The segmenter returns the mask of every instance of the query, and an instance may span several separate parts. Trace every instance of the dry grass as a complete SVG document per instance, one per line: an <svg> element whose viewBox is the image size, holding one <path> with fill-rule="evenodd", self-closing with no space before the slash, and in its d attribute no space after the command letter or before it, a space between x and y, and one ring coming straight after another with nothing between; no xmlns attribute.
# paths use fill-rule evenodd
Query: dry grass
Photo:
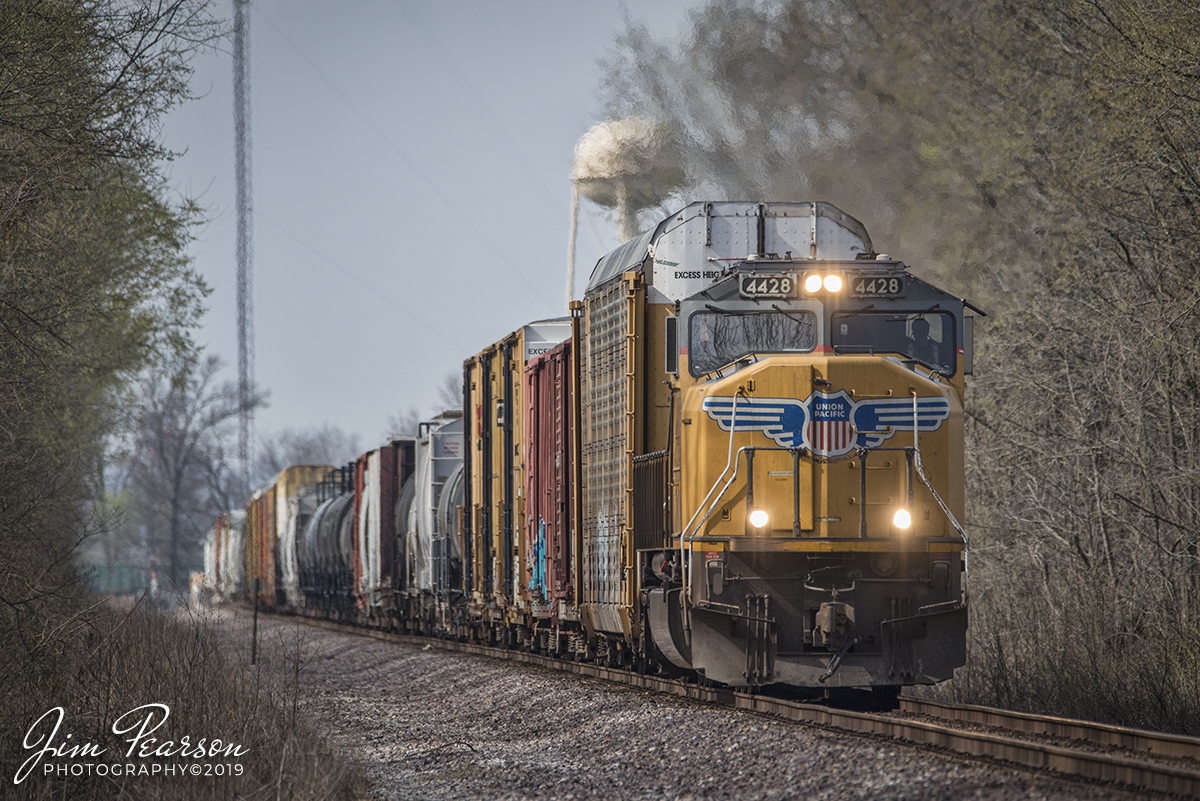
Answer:
<svg viewBox="0 0 1200 801"><path fill-rule="evenodd" d="M5 793L10 798L251 799L348 799L366 795L366 778L353 756L320 734L298 705L303 688L303 652L299 644L291 651L295 664L286 683L271 683L238 654L222 646L205 620L186 612L100 607L64 626L65 615L44 623L41 635L55 640L55 648L28 648L31 638L5 630L0 646L11 683L0 690L0 731ZM169 705L169 718L150 736L179 745L185 735L193 745L203 737L241 746L241 757L184 758L126 756L132 734L114 735L113 723L130 710L153 703ZM66 765L92 763L92 776L45 777L39 767L18 786L13 781L21 764L41 748L25 749L22 742L34 721L53 707L63 707L66 715L55 741L67 748L89 742L106 749L100 757L43 756L42 764ZM159 766L157 775L96 775L99 764L110 774L114 765ZM208 766L241 764L242 775L205 776ZM164 775L168 764L187 766L187 775ZM200 765L201 776L190 775L192 765Z"/></svg>
<svg viewBox="0 0 1200 801"><path fill-rule="evenodd" d="M1178 611L1143 594L1148 601L1141 607L1099 581L1076 573L1060 584L1043 584L1035 591L1010 575L992 576L986 591L973 596L967 667L958 670L954 680L934 691L950 700L1200 736L1200 627L1182 622Z"/></svg>

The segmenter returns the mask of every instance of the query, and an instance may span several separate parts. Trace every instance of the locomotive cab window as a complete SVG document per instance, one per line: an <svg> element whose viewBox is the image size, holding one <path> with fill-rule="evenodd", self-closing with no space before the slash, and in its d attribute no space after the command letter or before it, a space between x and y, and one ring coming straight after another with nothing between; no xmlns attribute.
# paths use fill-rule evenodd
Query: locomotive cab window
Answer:
<svg viewBox="0 0 1200 801"><path fill-rule="evenodd" d="M758 354L799 353L812 352L816 343L816 315L805 311L773 312L728 312L714 310L692 314L689 323L689 370L693 376L699 376L726 366L743 357Z"/></svg>
<svg viewBox="0 0 1200 801"><path fill-rule="evenodd" d="M837 313L833 316L831 333L834 350L840 354L867 353L895 353L918 361L945 375L954 375L956 365L955 318L951 314L943 312L916 312L912 313Z"/></svg>

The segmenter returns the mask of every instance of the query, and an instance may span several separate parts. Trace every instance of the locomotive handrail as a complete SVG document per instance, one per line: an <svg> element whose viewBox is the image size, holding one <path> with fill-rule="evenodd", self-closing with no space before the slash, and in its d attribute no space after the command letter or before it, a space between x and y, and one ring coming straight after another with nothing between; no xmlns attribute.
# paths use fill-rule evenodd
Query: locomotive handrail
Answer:
<svg viewBox="0 0 1200 801"><path fill-rule="evenodd" d="M915 470L931 493L947 518L963 539L964 546L962 560L964 574L969 575L969 540L965 531L943 500L933 487L923 470L922 459L918 444L918 432L919 428L918 411L918 397L915 388L912 393L913 397L913 441L912 456L910 461L909 496L911 505L912 488L911 483L911 472Z"/></svg>
<svg viewBox="0 0 1200 801"><path fill-rule="evenodd" d="M964 544L962 560L963 560L963 572L969 576L969 539L964 529L934 488L923 470L920 452L914 448L914 464L915 470L953 526L962 538Z"/></svg>
<svg viewBox="0 0 1200 801"><path fill-rule="evenodd" d="M732 447L732 437L734 424L731 420L731 430L730 459L734 465L734 472L709 507L703 518L696 525L695 529L689 534L686 527L681 537L681 560L685 571L684 575L685 579L690 578L690 561L688 553L700 529L712 514L718 500L723 497L740 473L741 455L747 451L752 455L754 451L760 450L773 451L789 451L793 453L798 461L798 449L791 449L766 446L743 446L737 450L737 460L733 460ZM717 479L705 500L707 503L721 478L729 469L728 461L725 470ZM680 593L681 603L686 611L687 605L686 594ZM793 470L793 482L798 491L798 471ZM701 509L697 509L688 525L693 522ZM798 525L798 519L792 523L794 532ZM748 464L751 471L750 458ZM734 405L736 409L736 395Z"/></svg>
<svg viewBox="0 0 1200 801"><path fill-rule="evenodd" d="M912 389L913 405L913 448L914 452L919 453L918 437L919 433L918 395L916 389ZM911 498L912 492L910 479L909 493L911 506Z"/></svg>
<svg viewBox="0 0 1200 801"><path fill-rule="evenodd" d="M687 548L695 542L701 528L715 509L717 501L726 493L740 474L741 457L743 453L757 451L797 452L797 449L767 446L743 446L737 450L736 460L731 453L730 460L734 466L734 472L714 500L712 496L721 480L729 470L729 461L724 471L720 474L702 503L687 524L681 537L681 561L684 565L685 577L689 571L687 565ZM911 455L913 471L920 477L964 543L964 567L966 562L966 553L969 548L969 540L966 532L935 489L924 472L919 449L913 446L899 447L892 446L863 449L859 459L863 461L863 456L876 451L904 452ZM705 541L715 541L729 539L729 537L704 537ZM707 503L708 508L703 517L696 523L696 518L704 508ZM798 482L798 478L793 471L793 483Z"/></svg>
<svg viewBox="0 0 1200 801"><path fill-rule="evenodd" d="M698 522L694 531L687 535L689 539L689 545L699 530L711 515L713 510L715 509L716 501L723 497L725 493L736 479L740 473L741 454L747 451L760 450L755 446L744 446L738 449L738 457L735 463L734 473L710 506L707 512L702 519ZM717 488L715 482L713 489ZM708 497L704 500L708 502ZM719 476L718 482L721 480ZM710 489L710 497L712 491ZM761 448L765 450L768 448Z"/></svg>
<svg viewBox="0 0 1200 801"><path fill-rule="evenodd" d="M705 498L698 507L689 521L684 527L680 537L680 559L682 575L685 587L690 586L689 581L691 577L690 562L687 555L691 545L691 538L707 518L707 514L689 537L688 530L695 521L697 516L711 497L717 486L733 464L733 445L736 428L737 400L742 391L740 388L733 394L730 427L730 433L727 460L726 466L716 480ZM686 611L686 593L681 593L681 603ZM730 483L738 475L735 467L734 476L730 479Z"/></svg>
<svg viewBox="0 0 1200 801"><path fill-rule="evenodd" d="M717 479L702 503L684 528L684 533L681 537L681 559L684 555L683 541L686 537L687 545L692 544L700 529L714 511L716 503L725 493L740 474L741 455L748 452L765 451L785 452L792 453L798 461L800 448L788 448L773 446L755 446L747 445L738 449L737 458L734 464L734 473L725 484L721 491L709 506L708 510L696 525L694 530L688 533L696 517L709 501L721 480L729 470L729 462ZM798 486L798 476L794 467L793 472L793 484ZM908 450L904 448L881 448L878 450ZM735 423L731 420L731 428Z"/></svg>

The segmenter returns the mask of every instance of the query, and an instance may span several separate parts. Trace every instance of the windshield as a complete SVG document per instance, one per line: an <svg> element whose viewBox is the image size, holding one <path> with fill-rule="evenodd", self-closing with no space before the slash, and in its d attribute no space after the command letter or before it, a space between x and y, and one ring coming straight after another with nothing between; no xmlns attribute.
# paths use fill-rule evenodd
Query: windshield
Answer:
<svg viewBox="0 0 1200 801"><path fill-rule="evenodd" d="M696 376L718 369L751 354L810 352L816 345L816 316L810 312L727 312L715 311L694 313L690 319L688 359L690 372Z"/></svg>
<svg viewBox="0 0 1200 801"><path fill-rule="evenodd" d="M918 360L946 376L955 373L956 356L954 316L945 312L926 313L835 313L832 322L832 344L836 353L896 353Z"/></svg>

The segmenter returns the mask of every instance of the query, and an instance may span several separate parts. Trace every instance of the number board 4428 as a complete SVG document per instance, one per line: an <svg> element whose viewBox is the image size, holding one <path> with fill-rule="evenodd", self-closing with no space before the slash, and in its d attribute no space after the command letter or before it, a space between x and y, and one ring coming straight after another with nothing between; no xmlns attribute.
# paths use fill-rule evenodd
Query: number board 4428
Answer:
<svg viewBox="0 0 1200 801"><path fill-rule="evenodd" d="M755 274L741 276L739 284L739 292L742 297L749 298L793 298L798 296L799 282L795 273L776 273L767 275Z"/></svg>
<svg viewBox="0 0 1200 801"><path fill-rule="evenodd" d="M849 284L849 294L853 297L900 297L904 295L904 278L894 275L882 275L858 274L850 277Z"/></svg>

